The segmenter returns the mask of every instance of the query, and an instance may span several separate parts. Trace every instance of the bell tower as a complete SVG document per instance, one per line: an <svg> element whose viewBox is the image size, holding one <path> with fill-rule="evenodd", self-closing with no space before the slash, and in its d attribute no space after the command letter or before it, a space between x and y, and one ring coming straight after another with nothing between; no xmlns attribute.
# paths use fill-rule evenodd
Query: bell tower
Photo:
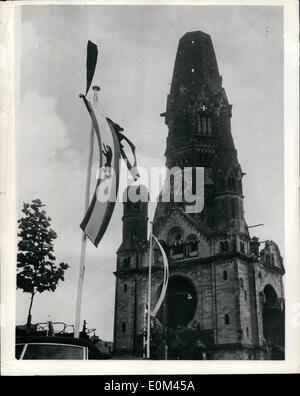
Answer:
<svg viewBox="0 0 300 396"><path fill-rule="evenodd" d="M187 211L187 202L164 201L160 193L153 221L153 233L159 240L167 255L169 264L169 282L163 307L157 316L157 322L151 331L154 339L162 341L152 344L156 358L167 359L210 359L217 360L284 359L284 295L282 278L284 274L283 260L278 247L273 241L267 241L261 252L258 238L251 239L244 215L242 179L244 175L239 162L231 131L232 107L229 103L222 83L211 38L208 34L198 31L187 33L180 39L174 66L172 82L165 112L161 114L168 129L165 156L168 170L200 167L204 169L204 206L202 212L194 213ZM123 229L123 241L117 253L115 328L115 350L118 355L142 356L146 297L148 288L148 274L149 252L147 240L147 204L142 202L128 202L124 204ZM152 298L151 307L155 305L162 286L163 272L162 256L154 249L152 261ZM192 176L191 185L195 187L196 180Z"/></svg>
<svg viewBox="0 0 300 396"><path fill-rule="evenodd" d="M148 192L145 186L141 185L136 186L130 186L125 190L123 202L124 202L123 219L122 217L123 225L122 242L118 250L118 269L123 269L138 268L141 264L140 250L144 248L147 244L148 206Z"/></svg>
<svg viewBox="0 0 300 396"><path fill-rule="evenodd" d="M147 188L142 185L134 185L127 188L124 193L123 198L123 215L122 220L123 224L122 237L122 241L117 253L117 269L115 273L116 279L114 325L114 351L117 356L138 356L142 348L141 344L143 327L144 301L144 292L147 282L143 275L143 269L147 257L148 239L147 233L148 223L148 205L149 197Z"/></svg>
<svg viewBox="0 0 300 396"><path fill-rule="evenodd" d="M168 131L166 154L166 166L170 169L174 167L204 167L204 196L205 204L203 212L193 215L194 219L201 222L205 226L216 232L226 231L239 232L248 236L248 232L244 217L242 183L243 174L237 158L237 154L231 132L231 125L232 107L229 103L222 83L211 38L209 35L200 31L186 33L180 40L175 62L170 94L168 95L166 112L161 114L165 119ZM156 218L158 222L170 208L169 204L159 203L156 213Z"/></svg>

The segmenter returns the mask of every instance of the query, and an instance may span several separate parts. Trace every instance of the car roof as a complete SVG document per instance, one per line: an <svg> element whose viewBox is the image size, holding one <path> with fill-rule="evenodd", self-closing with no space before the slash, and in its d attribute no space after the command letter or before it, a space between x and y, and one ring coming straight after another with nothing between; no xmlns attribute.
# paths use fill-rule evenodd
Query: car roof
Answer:
<svg viewBox="0 0 300 396"><path fill-rule="evenodd" d="M39 342L46 343L44 342L51 343L58 343L74 345L81 346L94 346L89 341L82 339L70 337L52 336L26 336L24 337L17 337L17 342L20 343L41 343Z"/></svg>
<svg viewBox="0 0 300 396"><path fill-rule="evenodd" d="M17 344L32 343L43 343L62 344L66 344L76 346L88 347L90 351L91 352L97 356L100 357L104 358L106 354L104 354L97 349L92 343L84 339L81 339L72 337L50 336L28 336L24 337L18 337L16 338L16 342Z"/></svg>

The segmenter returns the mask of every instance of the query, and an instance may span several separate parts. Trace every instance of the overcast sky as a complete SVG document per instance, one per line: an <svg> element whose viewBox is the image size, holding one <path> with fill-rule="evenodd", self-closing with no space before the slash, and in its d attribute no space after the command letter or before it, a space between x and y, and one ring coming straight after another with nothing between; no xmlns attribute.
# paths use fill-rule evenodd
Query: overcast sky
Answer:
<svg viewBox="0 0 300 396"><path fill-rule="evenodd" d="M232 130L240 164L244 172L245 217L248 225L264 223L264 227L251 229L262 240L271 239L278 243L282 254L284 250L283 197L283 36L282 11L281 7L229 6L39 6L22 6L21 47L21 103L19 185L20 209L22 202L40 198L46 205L47 214L52 217L52 228L59 234L55 245L56 259L70 263L65 278L55 293L45 293L36 296L33 307L33 322L52 320L74 323L81 235L79 225L82 220L90 122L86 110L77 95L85 90L86 41L91 40L98 45L99 54L94 83L101 86L100 103L106 114L121 125L136 145L139 165L147 167L163 165L167 131L164 121L159 115L165 110L179 38L188 31L201 30L211 35L220 72L229 101L233 105ZM88 242L86 273L83 299L82 318L87 320L89 328L96 328L101 339L113 340L113 323L116 253L121 241L121 227L122 205L118 203L106 234L97 249ZM17 324L25 323L30 295L17 292ZM150 209L150 218L154 209L153 204Z"/></svg>

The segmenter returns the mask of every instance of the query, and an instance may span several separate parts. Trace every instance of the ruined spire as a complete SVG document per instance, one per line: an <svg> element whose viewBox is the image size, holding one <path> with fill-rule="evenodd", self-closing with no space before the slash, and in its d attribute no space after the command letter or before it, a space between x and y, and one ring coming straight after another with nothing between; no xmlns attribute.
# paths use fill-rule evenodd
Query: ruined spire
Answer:
<svg viewBox="0 0 300 396"><path fill-rule="evenodd" d="M232 162L236 154L230 128L231 106L228 102L226 94L222 84L222 77L220 76L212 41L209 35L200 31L187 33L180 39L175 62L171 87L167 102L167 110L163 115L169 131L166 154L167 166L198 166L211 167L218 152L225 158ZM225 147L227 154L223 152Z"/></svg>

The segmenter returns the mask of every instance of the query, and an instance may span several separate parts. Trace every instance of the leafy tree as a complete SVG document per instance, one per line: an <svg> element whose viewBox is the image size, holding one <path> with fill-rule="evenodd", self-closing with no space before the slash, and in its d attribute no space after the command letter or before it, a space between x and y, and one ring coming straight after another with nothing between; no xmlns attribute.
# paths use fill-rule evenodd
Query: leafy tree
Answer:
<svg viewBox="0 0 300 396"><path fill-rule="evenodd" d="M31 320L31 311L34 297L37 292L41 293L45 291L55 291L59 281L64 281L64 271L70 266L64 262L55 265L55 260L53 242L57 237L56 232L50 228L50 223L51 219L42 208L45 206L38 198L29 203L23 203L23 210L24 216L18 220L19 228L18 236L20 239L18 246L19 252L17 256L17 289L21 289L23 292L31 294L27 323L30 328Z"/></svg>
<svg viewBox="0 0 300 396"><path fill-rule="evenodd" d="M183 326L178 326L175 328L168 328L167 342L169 346L169 355L171 359L185 359L202 360L203 356L202 352L206 350L206 345L202 341L208 341L198 328L187 328Z"/></svg>
<svg viewBox="0 0 300 396"><path fill-rule="evenodd" d="M151 359L164 359L165 340L163 328L162 324L155 318L151 318L151 329L150 344L151 346L150 351L150 355Z"/></svg>

